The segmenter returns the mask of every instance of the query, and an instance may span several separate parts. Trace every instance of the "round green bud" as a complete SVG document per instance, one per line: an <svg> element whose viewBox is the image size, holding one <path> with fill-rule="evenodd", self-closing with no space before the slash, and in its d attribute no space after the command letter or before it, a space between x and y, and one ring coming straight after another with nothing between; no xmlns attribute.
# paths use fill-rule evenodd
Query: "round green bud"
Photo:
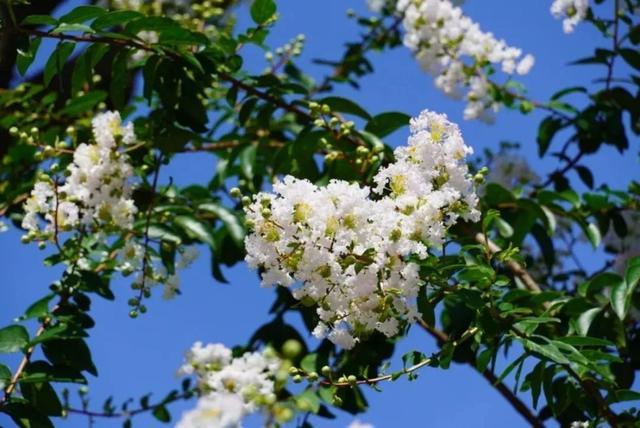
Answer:
<svg viewBox="0 0 640 428"><path fill-rule="evenodd" d="M251 204L251 198L247 196L243 196L241 199L241 201L243 206L247 206Z"/></svg>
<svg viewBox="0 0 640 428"><path fill-rule="evenodd" d="M129 314L130 318L134 318L133 319L137 318L138 314L138 312L134 310L130 311Z"/></svg>
<svg viewBox="0 0 640 428"><path fill-rule="evenodd" d="M242 194L241 190L237 187L232 187L234 188L230 189L230 195L235 198L239 198L243 195Z"/></svg>
<svg viewBox="0 0 640 428"><path fill-rule="evenodd" d="M289 359L293 359L300 355L303 350L302 344L297 340L293 339L289 339L284 343L282 348L282 352L285 357Z"/></svg>
<svg viewBox="0 0 640 428"><path fill-rule="evenodd" d="M10 136L17 136L19 133L19 129L17 127L13 126L9 129Z"/></svg>
<svg viewBox="0 0 640 428"><path fill-rule="evenodd" d="M270 209L268 208L263 208L261 211L262 216L266 218L267 218L271 217L272 213Z"/></svg>
<svg viewBox="0 0 640 428"><path fill-rule="evenodd" d="M302 376L298 375L294 375L292 378L293 382L296 383L301 383L303 379Z"/></svg>
<svg viewBox="0 0 640 428"><path fill-rule="evenodd" d="M328 366L326 365L321 368L321 373L324 375L322 376L329 377L331 374L331 368Z"/></svg>
<svg viewBox="0 0 640 428"><path fill-rule="evenodd" d="M74 134L76 130L75 129L73 126L70 126L66 128L66 132L69 136L70 135Z"/></svg>
<svg viewBox="0 0 640 428"><path fill-rule="evenodd" d="M38 242L38 249L40 250L42 250L46 249L46 243L47 242L42 241Z"/></svg>
<svg viewBox="0 0 640 428"><path fill-rule="evenodd" d="M357 379L355 375L349 375L347 379L348 382L353 385L354 384L357 382Z"/></svg>
<svg viewBox="0 0 640 428"><path fill-rule="evenodd" d="M38 128L36 127L32 127L30 131L31 134L34 135L38 134L39 132Z"/></svg>
<svg viewBox="0 0 640 428"><path fill-rule="evenodd" d="M318 380L319 376L317 372L314 371L314 372L309 373L307 377L308 377L308 380L313 382Z"/></svg>
<svg viewBox="0 0 640 428"><path fill-rule="evenodd" d="M147 307L143 305L141 305L140 304L139 309L141 313L146 313L147 311Z"/></svg>
<svg viewBox="0 0 640 428"><path fill-rule="evenodd" d="M295 375L299 373L299 369L297 367L293 366L290 366L288 370L290 375Z"/></svg>

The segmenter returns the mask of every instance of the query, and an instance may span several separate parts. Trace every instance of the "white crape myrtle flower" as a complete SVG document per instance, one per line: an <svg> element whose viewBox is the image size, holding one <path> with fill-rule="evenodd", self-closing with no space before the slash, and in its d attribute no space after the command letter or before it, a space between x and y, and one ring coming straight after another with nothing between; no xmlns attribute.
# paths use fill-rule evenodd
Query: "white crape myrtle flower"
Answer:
<svg viewBox="0 0 640 428"><path fill-rule="evenodd" d="M589 0L554 0L550 9L552 15L557 19L563 19L563 31L566 33L572 33L577 25L586 18L589 7Z"/></svg>
<svg viewBox="0 0 640 428"><path fill-rule="evenodd" d="M427 111L412 120L408 146L395 149L395 162L380 170L374 178L375 188L364 187L343 181L333 180L325 187L319 187L308 181L288 176L273 185L273 193L258 193L246 210L248 224L254 229L245 240L249 267L262 269L262 286L278 285L291 287L293 296L305 304L316 304L320 322L312 332L315 337L328 339L346 350L352 348L361 336L377 330L388 337L396 336L417 314L415 302L421 283L418 264L410 261L411 255L424 260L431 249L437 249L444 243L446 231L460 219L478 221L480 214L476 208L478 201L464 159L473 152L464 142L458 127L447 120L446 116Z"/></svg>
<svg viewBox="0 0 640 428"><path fill-rule="evenodd" d="M247 352L240 356L234 358L230 349L221 344L210 344L204 345L197 341L186 354L186 360L177 373L184 375L196 375L201 396L196 409L184 414L179 426L189 427L210 426L238 426L243 417L275 402L275 377L281 366L281 362L269 349L262 352ZM206 414L210 417L210 425L197 425L206 422Z"/></svg>
<svg viewBox="0 0 640 428"><path fill-rule="evenodd" d="M497 183L508 189L513 189L524 186L537 184L540 179L538 175L532 169L527 161L522 157L517 155L506 153L498 153L491 161L489 173L486 177L486 183Z"/></svg>
<svg viewBox="0 0 640 428"><path fill-rule="evenodd" d="M413 53L424 70L434 77L436 86L451 98L465 98L469 104L465 111L465 119L479 119L490 123L498 107L492 96L492 83L488 80L489 68L498 69L509 75L517 74L522 75L527 74L535 63L532 55L522 56L522 50L510 46L503 40L498 39L491 33L482 31L479 25L464 14L458 3L447 0L398 0L395 4L397 13L403 17L403 25L405 32L403 42ZM374 11L380 11L386 2L369 0L369 7Z"/></svg>
<svg viewBox="0 0 640 428"><path fill-rule="evenodd" d="M199 398L195 409L183 413L182 417L175 428L228 428L241 427L241 422L246 414L243 399L236 394L224 393L212 393Z"/></svg>
<svg viewBox="0 0 640 428"><path fill-rule="evenodd" d="M123 125L118 112L105 112L95 117L92 122L95 143L81 143L74 152L73 161L67 168L66 177L63 183L56 183L53 178L44 177L36 183L30 197L25 204L25 215L21 227L34 232L40 232L39 215L43 215L48 224L43 231L49 233L71 230L82 226L96 232L106 229L126 230L131 229L137 209L131 197L133 171L127 155L120 150L122 146L136 142L132 124Z"/></svg>

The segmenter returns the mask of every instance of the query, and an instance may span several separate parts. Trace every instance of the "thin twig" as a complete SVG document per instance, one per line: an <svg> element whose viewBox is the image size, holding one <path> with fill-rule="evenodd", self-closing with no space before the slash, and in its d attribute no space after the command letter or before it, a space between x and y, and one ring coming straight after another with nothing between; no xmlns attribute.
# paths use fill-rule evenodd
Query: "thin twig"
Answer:
<svg viewBox="0 0 640 428"><path fill-rule="evenodd" d="M474 360L468 360L467 364L477 370L489 383L493 387L497 390L514 409L517 412L534 427L539 428L544 428L544 423L513 391L497 378L491 370L487 369L480 371L477 368ZM449 338L448 334L432 326L418 318L417 324L436 339L441 342L448 342Z"/></svg>
<svg viewBox="0 0 640 428"><path fill-rule="evenodd" d="M370 378L357 380L353 382L340 382L342 381L335 382L331 380L324 380L320 382L321 384L339 387L347 387L355 385L370 385L385 381L389 381L397 378L397 374L389 374ZM403 369L400 373L404 375L414 372L425 366L430 364L442 354L442 350L433 356L426 358L410 367ZM479 327L470 327L461 335L459 339L453 341L452 344L454 348L465 342L467 340L472 337L479 331Z"/></svg>

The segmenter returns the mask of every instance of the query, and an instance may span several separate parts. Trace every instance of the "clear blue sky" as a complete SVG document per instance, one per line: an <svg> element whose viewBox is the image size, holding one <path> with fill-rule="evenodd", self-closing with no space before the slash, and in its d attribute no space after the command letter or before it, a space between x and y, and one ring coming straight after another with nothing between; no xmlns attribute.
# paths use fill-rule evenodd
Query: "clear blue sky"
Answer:
<svg viewBox="0 0 640 428"><path fill-rule="evenodd" d="M157 292L149 303L149 312L135 320L129 319L126 301L131 294L127 281L114 281L113 288L118 300L110 302L95 299L92 312L97 324L89 340L100 377L90 379L90 392L95 408L100 408L105 398L113 394L115 403L153 391L159 396L179 384L174 374L182 359L183 352L195 341L222 342L230 346L245 343L257 326L267 321L267 311L273 300L273 290L259 288L256 275L241 265L226 272L231 285L218 284L211 278L207 251L203 248L201 258L188 270L182 273L182 295L171 302L162 301ZM457 365L446 371L425 368L414 383L404 380L382 385L383 392L366 391L371 410L358 418L380 428L404 426L453 427L518 427L527 425L476 372L467 366ZM518 141L524 146L522 152L538 170L549 171L555 166L537 161L535 137L541 114L523 116L516 112L503 111L494 126L462 121L462 104L447 99L434 89L432 80L421 71L406 49L401 48L383 55L373 54L372 59L377 72L363 79L360 91L340 89L374 113L393 110L414 114L426 108L446 113L461 125L466 141L479 152L485 147L496 147L501 140ZM573 35L563 35L560 21L553 20L548 11L550 1L528 0L468 0L463 9L486 29L536 57L536 67L523 79L533 98L543 100L559 88L590 83L594 69L566 66L570 60L586 56L598 38L591 28L582 25ZM275 48L301 32L307 36L307 46L301 62L307 65L312 58L337 58L341 55L343 42L357 40L357 28L344 14L348 7L363 11L364 0L277 0L281 18L268 41ZM12 230L0 235L2 300L0 307L0 325L7 325L32 302L45 293L49 284L58 278L60 271L42 266L44 254L33 245L26 246L19 243L20 231ZM623 186L632 178L639 179L637 146L633 145L625 157L608 148L587 163L606 177L612 186ZM164 180L171 174L177 184L201 183L211 178L216 160L208 155L185 155L165 170ZM430 337L416 329L398 346L395 365L403 353L414 349L429 353L437 349ZM340 414L334 422L316 418L315 427L344 427L354 419L350 415ZM247 50L244 60L257 69L263 68L262 53ZM87 427L87 419L76 416L59 425L66 427ZM95 420L95 427L121 426L119 420ZM176 418L194 403L181 403L171 407ZM145 417L134 420L134 426L157 426L157 422ZM0 361L14 368L18 360L0 355ZM12 426L12 422L0 415L0 426ZM395 135L391 143L400 144L406 135ZM259 426L254 418L246 426ZM321 67L312 66L319 77ZM246 18L241 18L240 27L247 24ZM588 260L594 257L587 251L584 256Z"/></svg>

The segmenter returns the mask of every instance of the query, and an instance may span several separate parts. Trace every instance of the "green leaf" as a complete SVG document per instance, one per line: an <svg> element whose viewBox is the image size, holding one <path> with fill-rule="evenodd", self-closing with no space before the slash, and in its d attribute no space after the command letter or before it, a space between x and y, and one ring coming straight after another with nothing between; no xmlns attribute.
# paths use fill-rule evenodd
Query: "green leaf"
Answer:
<svg viewBox="0 0 640 428"><path fill-rule="evenodd" d="M20 24L24 26L31 25L47 25L56 26L58 23L58 21L52 17L47 15L30 15L25 18Z"/></svg>
<svg viewBox="0 0 640 428"><path fill-rule="evenodd" d="M332 111L343 113L351 114L362 118L368 120L372 119L368 112L356 103L350 99L334 96L330 96L317 101L321 104L327 104Z"/></svg>
<svg viewBox="0 0 640 428"><path fill-rule="evenodd" d="M295 401L297 406L301 411L306 412L318 413L320 406L320 399L316 393L313 389L307 389L296 397Z"/></svg>
<svg viewBox="0 0 640 428"><path fill-rule="evenodd" d="M19 325L11 325L0 330L0 353L12 353L20 351L28 345L29 341L29 335L26 329Z"/></svg>
<svg viewBox="0 0 640 428"><path fill-rule="evenodd" d="M496 217L494 221L498 230L498 231L502 237L507 238L513 236L514 232L514 231L511 225L500 217Z"/></svg>
<svg viewBox="0 0 640 428"><path fill-rule="evenodd" d="M640 281L640 257L635 257L637 258L631 259L626 270L625 274L625 278L628 289L628 293L631 294Z"/></svg>
<svg viewBox="0 0 640 428"><path fill-rule="evenodd" d="M594 178L592 173L590 169L584 166L578 165L579 166L575 166L575 169L578 174L578 175L583 182L588 188L593 189L594 185Z"/></svg>
<svg viewBox="0 0 640 428"><path fill-rule="evenodd" d="M540 361L534 368L532 372L527 376L531 389L532 398L533 404L534 409L537 409L538 402L544 378L545 361Z"/></svg>
<svg viewBox="0 0 640 428"><path fill-rule="evenodd" d="M113 62L111 72L112 73L109 92L110 93L110 97L114 105L118 109L123 109L126 99L126 92L129 82L128 64L130 53L128 50L121 50L116 56Z"/></svg>
<svg viewBox="0 0 640 428"><path fill-rule="evenodd" d="M625 48L619 49L619 51L624 60L631 66L637 70L640 70L640 53L635 49Z"/></svg>
<svg viewBox="0 0 640 428"><path fill-rule="evenodd" d="M577 330L580 335L585 336L588 334L589 329L595 318L599 315L602 310L599 306L588 310L584 312L578 317L577 322Z"/></svg>
<svg viewBox="0 0 640 428"><path fill-rule="evenodd" d="M6 386L10 383L12 375L10 369L6 366L2 364L0 364L0 390L4 390Z"/></svg>
<svg viewBox="0 0 640 428"><path fill-rule="evenodd" d="M49 58L45 65L43 79L44 86L48 86L53 78L54 77L63 70L64 65L69 57L72 53L75 47L75 43L69 42L60 42Z"/></svg>
<svg viewBox="0 0 640 428"><path fill-rule="evenodd" d="M212 248L215 248L215 240L211 230L211 226L199 220L192 216L186 215L182 215L175 217L174 222L177 226L181 227L190 238L194 239L207 244Z"/></svg>
<svg viewBox="0 0 640 428"><path fill-rule="evenodd" d="M249 180L253 180L254 176L254 165L256 161L257 146L252 144L247 147L243 149L239 156L241 170L245 178Z"/></svg>
<svg viewBox="0 0 640 428"><path fill-rule="evenodd" d="M158 421L165 422L170 422L171 418L171 416L169 412L165 406L162 405L155 407L152 412L152 414Z"/></svg>
<svg viewBox="0 0 640 428"><path fill-rule="evenodd" d="M20 379L20 383L27 383L31 382L40 383L45 381L50 382L75 383L82 384L87 384L86 378L78 371L70 367L64 366L54 366L44 361L36 361L29 363L25 369L24 374Z"/></svg>
<svg viewBox="0 0 640 428"><path fill-rule="evenodd" d="M629 390L619 390L611 393L606 397L606 401L611 404L614 403L624 402L631 401L636 401L640 400L640 392Z"/></svg>
<svg viewBox="0 0 640 428"><path fill-rule="evenodd" d="M172 242L176 244L182 244L182 239L174 231L163 225L159 224L151 224L148 229L148 234L150 238L160 240Z"/></svg>
<svg viewBox="0 0 640 428"><path fill-rule="evenodd" d="M125 24L130 21L145 16L140 13L135 11L129 10L117 10L102 15L93 21L91 27L96 30L101 30L112 27Z"/></svg>
<svg viewBox="0 0 640 428"><path fill-rule="evenodd" d="M68 103L59 113L73 116L78 115L81 113L93 110L95 106L106 99L107 95L105 91L95 90L97 91L92 91L82 96L71 99Z"/></svg>
<svg viewBox="0 0 640 428"><path fill-rule="evenodd" d="M35 302L27 308L24 315L20 317L20 320L25 320L34 318L38 318L47 315L49 312L49 303L55 295L50 294Z"/></svg>
<svg viewBox="0 0 640 428"><path fill-rule="evenodd" d="M375 116L368 122L365 128L366 131L374 134L381 138L386 136L403 127L408 125L411 118L410 116L399 112L385 112L387 113L382 113Z"/></svg>
<svg viewBox="0 0 640 428"><path fill-rule="evenodd" d="M65 23L72 24L85 22L99 17L104 15L108 12L100 7L94 6L79 6L74 9L70 12L60 17L59 21Z"/></svg>
<svg viewBox="0 0 640 428"><path fill-rule="evenodd" d="M301 368L308 373L314 372L314 371L318 370L318 354L316 353L310 353L305 356L300 363L300 368Z"/></svg>
<svg viewBox="0 0 640 428"><path fill-rule="evenodd" d="M584 336L567 336L556 339L559 341L566 343L573 346L615 346L614 343L604 339L592 337Z"/></svg>
<svg viewBox="0 0 640 428"><path fill-rule="evenodd" d="M622 280L612 285L610 293L610 300L611 306L614 311L620 320L624 320L626 316L628 309L626 295L627 297L627 284Z"/></svg>
<svg viewBox="0 0 640 428"><path fill-rule="evenodd" d="M18 71L23 77L34 60L42 40L40 37L36 37L28 40L28 47L25 49L17 49L16 66Z"/></svg>
<svg viewBox="0 0 640 428"><path fill-rule="evenodd" d="M276 3L272 0L255 0L252 5L250 11L251 16L253 20L256 24L261 25L265 23L275 14L277 10Z"/></svg>
<svg viewBox="0 0 640 428"><path fill-rule="evenodd" d="M205 211L215 214L224 224L232 238L238 247L242 248L245 236L245 230L238 215L227 208L215 203L206 203L198 206L199 209Z"/></svg>
<svg viewBox="0 0 640 428"><path fill-rule="evenodd" d="M583 227L583 229L592 246L596 248L600 245L602 237L599 228L594 223L590 223Z"/></svg>
<svg viewBox="0 0 640 428"><path fill-rule="evenodd" d="M561 120L551 116L549 116L542 121L539 127L538 132L537 140L538 146L538 152L541 157L545 155L551 143L553 138L558 131L563 128L563 124Z"/></svg>
<svg viewBox="0 0 640 428"><path fill-rule="evenodd" d="M569 364L570 362L564 354L555 346L549 343L547 344L539 344L531 340L527 339L522 339L525 348L528 350L539 354L546 358L559 364Z"/></svg>
<svg viewBox="0 0 640 428"><path fill-rule="evenodd" d="M43 344L42 348L44 354L51 363L55 366L64 366L72 368L81 372L86 371L96 376L99 374L92 360L91 351L83 339L59 339L49 341Z"/></svg>
<svg viewBox="0 0 640 428"><path fill-rule="evenodd" d="M48 382L34 383L24 383L20 382L20 390L23 396L29 403L31 405L37 409L39 413L49 416L62 416L62 405L54 389Z"/></svg>

